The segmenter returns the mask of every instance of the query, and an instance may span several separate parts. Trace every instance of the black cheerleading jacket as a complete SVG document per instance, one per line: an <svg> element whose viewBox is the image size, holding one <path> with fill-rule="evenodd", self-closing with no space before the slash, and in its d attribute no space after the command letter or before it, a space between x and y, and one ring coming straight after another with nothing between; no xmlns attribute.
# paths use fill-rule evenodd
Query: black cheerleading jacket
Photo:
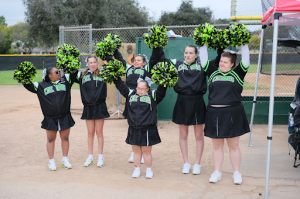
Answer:
<svg viewBox="0 0 300 199"><path fill-rule="evenodd" d="M154 65L158 62L160 51L158 48L154 48L151 55L149 63L144 66L140 68L135 68L134 65L131 65L127 64L120 52L117 49L114 53L114 58L122 62L122 63L126 70L126 85L131 89L136 89L137 85L137 80L141 77L144 81L146 77L147 77L151 79L151 71ZM113 60L112 57L113 56L107 56L107 61Z"/></svg>
<svg viewBox="0 0 300 199"><path fill-rule="evenodd" d="M66 74L61 77L61 79L55 82L36 82L29 84L23 84L24 87L31 92L36 93L38 97L43 115L46 117L53 118L57 118L62 117L70 113L71 96L71 92L70 92L72 84L73 84L73 75L67 74Z"/></svg>
<svg viewBox="0 0 300 199"><path fill-rule="evenodd" d="M161 62L168 62L174 65L178 71L178 76L179 76L177 84L174 87L174 91L179 94L182 95L203 95L205 94L207 89L207 85L205 73L199 61L194 61L191 65L186 62L181 60L172 59L167 59L164 54L163 48L159 48L159 52L155 53L157 54L159 58L154 58L157 60ZM212 62L219 62L220 58L220 55L216 56L218 57Z"/></svg>
<svg viewBox="0 0 300 199"><path fill-rule="evenodd" d="M102 78L95 75L89 70L88 71L83 78L81 78L82 74L82 72L78 72L75 82L80 84L80 88L81 98L83 105L87 105L89 106L96 105L102 103L106 101L107 93L107 85L103 80Z"/></svg>
<svg viewBox="0 0 300 199"><path fill-rule="evenodd" d="M126 104L127 108L127 118L129 126L138 128L142 127L155 125L157 122L157 105L162 101L165 96L165 95L167 88L162 86L158 86L157 90L151 90L144 96L139 96L136 91L136 89L132 90L125 84L125 82L120 79L116 81L114 81L114 82L117 88L120 92L126 99L129 102Z"/></svg>

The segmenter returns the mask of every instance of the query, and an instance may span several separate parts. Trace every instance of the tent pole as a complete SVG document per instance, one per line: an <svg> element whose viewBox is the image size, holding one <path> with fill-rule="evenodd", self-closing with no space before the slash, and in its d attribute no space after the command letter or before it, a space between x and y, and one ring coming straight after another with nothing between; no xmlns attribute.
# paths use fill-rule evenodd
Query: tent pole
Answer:
<svg viewBox="0 0 300 199"><path fill-rule="evenodd" d="M265 199L268 199L269 192L270 162L271 151L272 137L273 120L274 106L274 100L275 82L276 70L277 52L278 32L278 23L279 19L282 15L282 13L274 13L274 24L273 41L272 60L271 80L270 97L269 107L268 134L267 138L268 142L267 156L266 173L265 192Z"/></svg>
<svg viewBox="0 0 300 199"><path fill-rule="evenodd" d="M256 81L254 96L253 101L253 106L252 110L250 126L250 130L249 134L248 143L247 147L251 147L254 146L250 144L251 140L252 131L253 123L254 118L255 106L257 102L256 100L257 94L258 83L259 79L259 75L261 64L262 53L263 49L264 34L265 28L268 26L264 25L262 27L261 37L260 46L258 62L257 70Z"/></svg>

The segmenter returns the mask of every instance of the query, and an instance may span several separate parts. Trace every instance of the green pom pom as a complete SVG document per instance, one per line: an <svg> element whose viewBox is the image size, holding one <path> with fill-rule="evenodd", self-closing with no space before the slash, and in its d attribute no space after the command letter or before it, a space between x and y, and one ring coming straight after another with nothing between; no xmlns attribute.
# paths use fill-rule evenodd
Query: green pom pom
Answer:
<svg viewBox="0 0 300 199"><path fill-rule="evenodd" d="M77 47L69 45L70 44L64 44L60 46L59 46L56 53L57 63L56 65L58 69L62 69L64 72L65 73L75 73L80 67L81 66L81 62L79 60L80 55L79 50Z"/></svg>
<svg viewBox="0 0 300 199"><path fill-rule="evenodd" d="M164 48L166 47L168 43L168 39L167 30L165 27L166 26L153 25L155 26L152 26L148 33L147 32L144 36L144 40L147 46L152 49L155 48L161 47Z"/></svg>
<svg viewBox="0 0 300 199"><path fill-rule="evenodd" d="M228 32L231 46L238 46L248 44L251 40L251 34L250 32L244 24L232 24L234 25L230 25L228 29L229 29Z"/></svg>
<svg viewBox="0 0 300 199"><path fill-rule="evenodd" d="M123 65L122 62L118 61L119 60L115 60L113 61L109 61L108 64L103 65L100 70L100 77L102 77L105 82L110 84L113 83L113 80L117 80L126 74L126 70L125 70Z"/></svg>
<svg viewBox="0 0 300 199"><path fill-rule="evenodd" d="M168 88L175 86L175 85L178 81L178 72L174 65L168 62L160 62L156 64L151 71L152 76L151 79L153 82L153 83L161 85Z"/></svg>
<svg viewBox="0 0 300 199"><path fill-rule="evenodd" d="M14 72L14 77L12 77L20 83L24 84L28 84L32 83L32 81L36 75L37 74L36 69L31 62L29 62L25 61L21 63Z"/></svg>
<svg viewBox="0 0 300 199"><path fill-rule="evenodd" d="M216 41L217 35L216 37L217 31L215 27L210 25L207 23L204 24L206 25L199 24L199 25L195 30L193 35L193 39L196 45L203 46L206 42L209 47L214 45L214 44Z"/></svg>
<svg viewBox="0 0 300 199"><path fill-rule="evenodd" d="M122 43L120 37L117 35L112 35L111 33L99 43L96 44L96 48L95 53L101 60L106 60L106 56L109 55L113 55L115 51L121 47Z"/></svg>
<svg viewBox="0 0 300 199"><path fill-rule="evenodd" d="M223 30L221 29L216 29L212 32L210 40L208 43L208 47L214 49L226 49L230 44L229 36L228 33L228 29Z"/></svg>

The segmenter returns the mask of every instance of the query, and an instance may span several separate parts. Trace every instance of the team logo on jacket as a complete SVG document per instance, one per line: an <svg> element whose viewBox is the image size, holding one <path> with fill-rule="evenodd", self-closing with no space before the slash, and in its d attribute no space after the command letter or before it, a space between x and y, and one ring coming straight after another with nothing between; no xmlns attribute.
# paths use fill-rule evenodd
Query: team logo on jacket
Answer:
<svg viewBox="0 0 300 199"><path fill-rule="evenodd" d="M59 85L55 85L56 91L66 91L66 86L63 84L57 84Z"/></svg>
<svg viewBox="0 0 300 199"><path fill-rule="evenodd" d="M89 75L85 75L87 76L84 76L82 80L82 84L84 84L86 82L91 81L91 79Z"/></svg>
<svg viewBox="0 0 300 199"><path fill-rule="evenodd" d="M150 104L151 104L151 100L149 96L144 96L140 97L140 102L144 102Z"/></svg>
<svg viewBox="0 0 300 199"><path fill-rule="evenodd" d="M47 95L54 92L53 87L54 86L50 86L45 88L44 89L44 94Z"/></svg>
<svg viewBox="0 0 300 199"><path fill-rule="evenodd" d="M223 81L234 82L234 78L231 76L215 76L212 81L212 82L219 81Z"/></svg>
<svg viewBox="0 0 300 199"><path fill-rule="evenodd" d="M190 69L193 70L197 70L201 71L201 68L199 64L194 64L190 66Z"/></svg>
<svg viewBox="0 0 300 199"><path fill-rule="evenodd" d="M137 74L143 76L144 74L144 70L142 69L129 69L127 73L127 77L128 76L134 73L135 74Z"/></svg>
<svg viewBox="0 0 300 199"><path fill-rule="evenodd" d="M129 100L129 102L137 102L137 100L139 96L135 95L132 95Z"/></svg>
<svg viewBox="0 0 300 199"><path fill-rule="evenodd" d="M93 76L93 80L103 81L103 78L97 76Z"/></svg>
<svg viewBox="0 0 300 199"><path fill-rule="evenodd" d="M187 70L188 70L188 68L185 64L181 64L180 66L179 64L178 71Z"/></svg>

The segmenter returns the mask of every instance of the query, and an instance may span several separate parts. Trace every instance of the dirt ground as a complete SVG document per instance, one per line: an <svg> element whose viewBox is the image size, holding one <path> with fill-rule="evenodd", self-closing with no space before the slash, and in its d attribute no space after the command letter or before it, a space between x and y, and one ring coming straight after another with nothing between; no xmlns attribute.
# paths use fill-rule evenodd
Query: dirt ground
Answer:
<svg viewBox="0 0 300 199"><path fill-rule="evenodd" d="M62 155L59 136L56 141L55 158L57 166L57 171L51 172L47 169L48 159L46 148L46 131L40 128L43 118L37 97L20 86L0 86L0 170L0 198L23 198L27 199L44 198L155 198L179 198L183 199L194 198L239 199L258 199L264 197L266 165L267 139L268 125L254 125L251 142L255 146L247 148L248 134L241 137L240 144L242 155L241 173L243 174L243 185L233 185L232 175L233 171L229 160L227 147L225 147L225 156L222 171L222 180L216 184L211 184L207 181L214 169L212 159L212 144L210 139L205 138L204 152L201 161L202 169L200 175L181 174L183 163L178 142L178 126L169 121L159 121L158 126L162 142L153 147L153 164L152 169L154 173L153 179L145 179L145 165L141 165L141 176L135 180L131 176L135 166L127 161L131 152L131 147L124 142L127 132L128 125L126 120L106 120L104 128L105 145L104 149L105 167L97 168L95 163L89 168L82 167L87 155L87 134L85 122L80 119L80 114L72 113L76 125L71 129L69 159L74 168L68 171L60 166ZM293 168L294 149L289 156L287 126L273 126L273 133L272 150L270 177L270 198L298 198L300 194L300 168ZM193 128L191 127L188 141L189 147L189 160L193 166L195 158L195 140L193 134ZM97 162L97 151L95 145L94 156Z"/></svg>

